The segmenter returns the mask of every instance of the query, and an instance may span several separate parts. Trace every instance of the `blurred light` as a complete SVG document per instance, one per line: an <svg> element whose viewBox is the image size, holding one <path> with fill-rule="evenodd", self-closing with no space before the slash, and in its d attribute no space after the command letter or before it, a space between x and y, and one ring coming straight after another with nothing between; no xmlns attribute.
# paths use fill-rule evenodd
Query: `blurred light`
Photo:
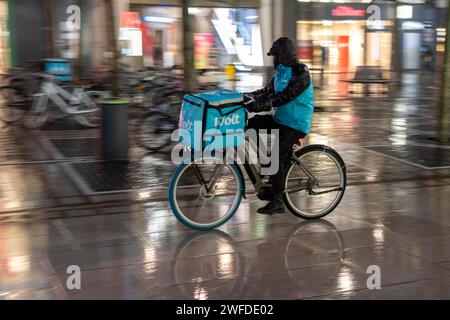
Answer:
<svg viewBox="0 0 450 320"><path fill-rule="evenodd" d="M385 241L383 225L384 224L378 223L374 225L376 226L375 227L372 233L373 236L376 241L376 242L380 243L384 243Z"/></svg>
<svg viewBox="0 0 450 320"><path fill-rule="evenodd" d="M176 19L164 17L150 16L144 16L144 20L148 22L163 23L173 23L175 20Z"/></svg>
<svg viewBox="0 0 450 320"><path fill-rule="evenodd" d="M150 199L152 195L152 193L147 191L141 191L143 192L139 192L138 195L139 199Z"/></svg>
<svg viewBox="0 0 450 320"><path fill-rule="evenodd" d="M352 273L351 269L346 266L342 266L337 277L338 287L341 290L346 290L344 291L352 290L354 287L354 276Z"/></svg>
<svg viewBox="0 0 450 320"><path fill-rule="evenodd" d="M240 63L236 62L233 63L236 69L240 71L250 71L253 69L251 68L246 67Z"/></svg>
<svg viewBox="0 0 450 320"><path fill-rule="evenodd" d="M207 300L208 298L208 292L206 287L203 287L199 284L201 283L196 283L196 284L193 290L193 299L198 300ZM199 282L204 280L201 278L198 279L193 279L194 282Z"/></svg>
<svg viewBox="0 0 450 320"><path fill-rule="evenodd" d="M445 39L446 35L446 29L444 28L437 28L436 31L437 32L437 36L442 37L444 37Z"/></svg>
<svg viewBox="0 0 450 320"><path fill-rule="evenodd" d="M236 51L229 37L229 33L227 32L227 28L226 23L228 22L213 19L212 22L228 54L236 54Z"/></svg>
<svg viewBox="0 0 450 320"><path fill-rule="evenodd" d="M23 273L29 270L29 261L28 257L22 256L13 256L9 258L8 258L7 262L8 266L8 271L12 273Z"/></svg>
<svg viewBox="0 0 450 320"><path fill-rule="evenodd" d="M188 14L192 15L196 15L200 13L200 9L195 7L189 7L188 10Z"/></svg>
<svg viewBox="0 0 450 320"><path fill-rule="evenodd" d="M365 10L360 9L356 9L351 6L338 6L332 10L332 16L336 16L339 17L343 16L348 17L360 17L365 16L366 12Z"/></svg>
<svg viewBox="0 0 450 320"><path fill-rule="evenodd" d="M250 19L248 20L252 19L256 19L259 17L257 16L247 16L246 19Z"/></svg>
<svg viewBox="0 0 450 320"><path fill-rule="evenodd" d="M425 0L398 0L396 1L402 3L415 4L423 4L427 1Z"/></svg>
<svg viewBox="0 0 450 320"><path fill-rule="evenodd" d="M127 41L127 47L122 49L122 54L129 56L142 56L143 52L142 43L142 34L140 29L132 28L119 28L119 40Z"/></svg>
<svg viewBox="0 0 450 320"><path fill-rule="evenodd" d="M407 21L402 23L402 29L412 30L419 29L424 29L424 25L420 22L411 21Z"/></svg>
<svg viewBox="0 0 450 320"><path fill-rule="evenodd" d="M398 6L397 9L397 18L400 19L411 19L413 16L413 7L408 5L403 5L405 6Z"/></svg>
<svg viewBox="0 0 450 320"><path fill-rule="evenodd" d="M333 21L329 20L323 20L322 23L323 26L331 26L333 25Z"/></svg>
<svg viewBox="0 0 450 320"><path fill-rule="evenodd" d="M367 27L372 30L384 30L385 28L385 22L380 20L368 20L367 23Z"/></svg>
<svg viewBox="0 0 450 320"><path fill-rule="evenodd" d="M222 254L218 256L217 266L216 268L221 277L228 276L233 276L235 275L234 264L235 260L233 256L233 254ZM228 250L229 244L226 244L225 250ZM232 247L231 250L233 250Z"/></svg>

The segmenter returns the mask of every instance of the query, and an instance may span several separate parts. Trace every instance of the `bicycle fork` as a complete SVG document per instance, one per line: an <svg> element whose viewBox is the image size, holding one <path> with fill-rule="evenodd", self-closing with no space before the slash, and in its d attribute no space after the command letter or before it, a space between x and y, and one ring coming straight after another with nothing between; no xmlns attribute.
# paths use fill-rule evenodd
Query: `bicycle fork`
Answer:
<svg viewBox="0 0 450 320"><path fill-rule="evenodd" d="M198 167L195 163L193 167L195 173L200 182L200 183L206 190L208 194L210 194L214 191L215 187L215 186L223 172L225 165L226 164L220 164L215 167L212 177L209 183L205 180Z"/></svg>

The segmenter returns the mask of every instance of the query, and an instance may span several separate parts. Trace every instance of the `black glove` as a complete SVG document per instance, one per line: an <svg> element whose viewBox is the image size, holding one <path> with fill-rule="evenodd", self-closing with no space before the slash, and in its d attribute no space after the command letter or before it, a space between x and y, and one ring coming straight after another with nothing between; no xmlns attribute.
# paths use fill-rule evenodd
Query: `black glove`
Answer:
<svg viewBox="0 0 450 320"><path fill-rule="evenodd" d="M255 112L256 105L256 101L255 101L254 97L248 94L244 94L244 106L247 111L251 112Z"/></svg>
<svg viewBox="0 0 450 320"><path fill-rule="evenodd" d="M272 108L272 101L265 95L254 96L255 101L255 105L254 110L256 110L252 112L259 112L270 111Z"/></svg>

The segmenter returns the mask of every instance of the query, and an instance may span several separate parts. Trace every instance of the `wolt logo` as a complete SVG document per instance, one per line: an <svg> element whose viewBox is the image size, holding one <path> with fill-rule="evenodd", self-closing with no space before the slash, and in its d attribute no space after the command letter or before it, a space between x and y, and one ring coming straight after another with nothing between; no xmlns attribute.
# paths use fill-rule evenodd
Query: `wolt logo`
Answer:
<svg viewBox="0 0 450 320"><path fill-rule="evenodd" d="M231 124L235 125L240 123L240 117L238 114L234 114L230 117L215 117L214 121L215 127L221 126L224 125L231 125Z"/></svg>

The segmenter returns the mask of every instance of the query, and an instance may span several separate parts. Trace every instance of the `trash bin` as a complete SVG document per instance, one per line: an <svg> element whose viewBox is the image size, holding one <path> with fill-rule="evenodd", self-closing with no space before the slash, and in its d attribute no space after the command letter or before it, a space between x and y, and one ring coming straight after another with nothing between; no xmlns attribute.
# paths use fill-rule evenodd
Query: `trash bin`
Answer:
<svg viewBox="0 0 450 320"><path fill-rule="evenodd" d="M103 159L108 160L127 160L128 158L129 141L128 124L128 101L121 99L108 99L100 101L102 116L101 127L102 147Z"/></svg>

